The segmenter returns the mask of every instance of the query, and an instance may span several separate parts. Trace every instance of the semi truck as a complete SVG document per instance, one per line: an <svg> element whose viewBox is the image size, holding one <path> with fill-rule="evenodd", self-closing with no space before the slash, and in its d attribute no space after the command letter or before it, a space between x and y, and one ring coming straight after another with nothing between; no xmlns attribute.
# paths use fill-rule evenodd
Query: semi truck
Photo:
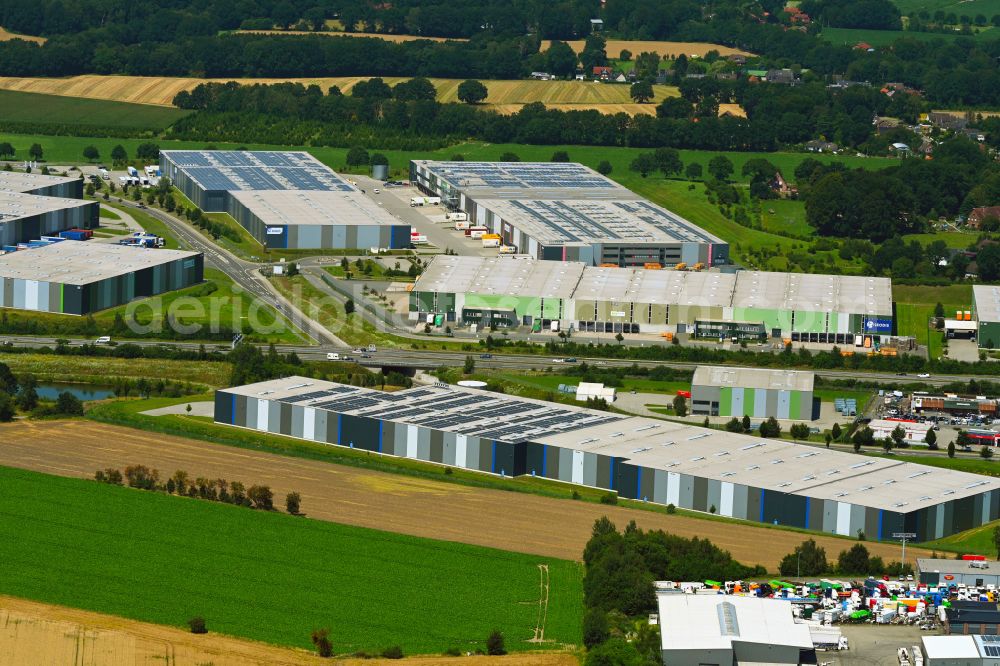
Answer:
<svg viewBox="0 0 1000 666"><path fill-rule="evenodd" d="M501 244L500 238L490 238L484 235L481 240L483 248L499 248Z"/></svg>
<svg viewBox="0 0 1000 666"><path fill-rule="evenodd" d="M484 235L488 233L488 228L484 226L474 226L466 230L465 235L473 239L481 239Z"/></svg>
<svg viewBox="0 0 1000 666"><path fill-rule="evenodd" d="M468 220L456 220L454 226L455 230L463 230L469 229L471 225Z"/></svg>
<svg viewBox="0 0 1000 666"><path fill-rule="evenodd" d="M499 249L499 254L516 254L516 247L507 245L501 245Z"/></svg>
<svg viewBox="0 0 1000 666"><path fill-rule="evenodd" d="M445 214L445 219L449 221L462 222L467 222L469 219L468 214L464 212L450 212Z"/></svg>
<svg viewBox="0 0 1000 666"><path fill-rule="evenodd" d="M426 202L425 197L410 197L410 206L413 207L424 206Z"/></svg>
<svg viewBox="0 0 1000 666"><path fill-rule="evenodd" d="M441 197L432 196L430 197L425 197L424 200L426 205L441 205Z"/></svg>
<svg viewBox="0 0 1000 666"><path fill-rule="evenodd" d="M139 177L139 173L137 169L133 166L129 166L128 168L127 166L127 172L130 177L135 177L135 178Z"/></svg>

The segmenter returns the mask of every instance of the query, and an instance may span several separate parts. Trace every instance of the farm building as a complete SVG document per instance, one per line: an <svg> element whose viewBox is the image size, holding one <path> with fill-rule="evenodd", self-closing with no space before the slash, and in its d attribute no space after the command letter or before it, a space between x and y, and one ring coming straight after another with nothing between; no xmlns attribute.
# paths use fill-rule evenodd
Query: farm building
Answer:
<svg viewBox="0 0 1000 666"><path fill-rule="evenodd" d="M222 151L161 151L161 171L196 205L205 212L227 212L264 247L279 249L328 249L379 248L400 249L410 247L410 226L404 224L370 200L353 185L306 152Z"/></svg>
<svg viewBox="0 0 1000 666"><path fill-rule="evenodd" d="M875 458L655 419L633 417L468 388L438 384L389 393L302 377L290 377L216 391L214 418L218 423L504 476L532 475L616 492L621 496L763 523L793 526L851 536L862 530L871 538L884 538L903 530L916 533L919 541L932 540L1000 518L1000 479L881 458Z"/></svg>
<svg viewBox="0 0 1000 666"><path fill-rule="evenodd" d="M410 292L410 314L415 319L438 314L448 322L484 324L484 308L493 308L486 318L500 327L526 325L547 328L556 321L561 329L572 328L581 332L638 333L685 333L704 338L764 339L770 336L800 341L854 344L866 337L874 342L891 333L892 319L891 281L886 278L810 275L780 273L654 270L589 266L579 262L546 262L524 257L500 257L496 258L441 256L433 258Z"/></svg>
<svg viewBox="0 0 1000 666"><path fill-rule="evenodd" d="M410 179L423 190L440 197L446 205L466 212L472 222L500 235L504 245L516 248L518 252L538 259L581 262L591 265L640 266L651 263L668 266L684 263L711 266L728 264L729 245L674 213L648 201L587 167L576 163L525 163L441 162L420 160L410 162Z"/></svg>
<svg viewBox="0 0 1000 666"><path fill-rule="evenodd" d="M1000 586L1000 563L985 561L946 559L918 558L916 562L917 581L931 585L946 586L964 584L970 586L981 586L989 585Z"/></svg>
<svg viewBox="0 0 1000 666"><path fill-rule="evenodd" d="M28 194L0 188L0 246L11 246L39 239L44 235L54 235L61 231L74 228L89 229L96 228L99 223L99 203L95 201Z"/></svg>
<svg viewBox="0 0 1000 666"><path fill-rule="evenodd" d="M174 250L151 250L115 245L68 240L0 256L0 307L77 315L83 315L124 304L134 299L151 296L197 284L203 280L203 254Z"/></svg>
<svg viewBox="0 0 1000 666"><path fill-rule="evenodd" d="M796 665L810 662L808 655L813 652L813 644L808 625L795 623L790 602L782 600L742 596L686 594L672 591L657 591L658 620L660 628L662 659L664 666L698 666L710 664L739 664L743 663Z"/></svg>
<svg viewBox="0 0 1000 666"><path fill-rule="evenodd" d="M778 419L811 420L818 417L818 404L814 405L813 393L814 372L775 369L698 366L693 375L691 394L692 413L700 415L741 417L745 415L754 418L765 419L773 416Z"/></svg>
<svg viewBox="0 0 1000 666"><path fill-rule="evenodd" d="M980 348L995 348L1000 346L1000 287L988 285L977 285L973 285L973 308L972 319L978 322L977 340Z"/></svg>

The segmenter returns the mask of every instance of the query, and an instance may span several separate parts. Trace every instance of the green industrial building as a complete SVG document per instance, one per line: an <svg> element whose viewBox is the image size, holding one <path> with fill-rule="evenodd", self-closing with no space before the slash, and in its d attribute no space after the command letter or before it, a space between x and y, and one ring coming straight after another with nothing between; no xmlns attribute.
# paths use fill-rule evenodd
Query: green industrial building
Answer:
<svg viewBox="0 0 1000 666"><path fill-rule="evenodd" d="M987 285L973 285L973 317L977 323L977 339L979 347L991 349L1000 347L1000 287Z"/></svg>
<svg viewBox="0 0 1000 666"><path fill-rule="evenodd" d="M812 372L775 369L698 366L693 376L691 393L692 413L705 416L766 418L771 417L787 420L811 420L818 417L818 404L814 404L814 376Z"/></svg>
<svg viewBox="0 0 1000 666"><path fill-rule="evenodd" d="M759 272L682 271L590 266L580 262L545 262L526 257L474 257L440 256L433 259L414 285L410 295L410 314L414 320L471 325L488 323L499 328L525 325L548 328L555 321L561 331L570 329L585 333L659 334L676 333L707 339L765 340L773 337L798 342L872 346L893 333L891 281L887 278Z"/></svg>

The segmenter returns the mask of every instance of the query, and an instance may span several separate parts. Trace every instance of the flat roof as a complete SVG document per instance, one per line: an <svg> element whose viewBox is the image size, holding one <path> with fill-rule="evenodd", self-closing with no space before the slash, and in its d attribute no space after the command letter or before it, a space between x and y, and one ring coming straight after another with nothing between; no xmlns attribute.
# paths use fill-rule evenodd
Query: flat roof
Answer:
<svg viewBox="0 0 1000 666"><path fill-rule="evenodd" d="M522 271L525 264L556 264L567 271L566 275L580 274L572 294L562 296L582 300L645 303L710 307L766 307L762 305L748 305L746 299L758 296L763 289L784 289L786 295L770 307L776 310L789 309L826 311L826 306L804 302L802 277L808 277L806 284L820 283L839 296L831 310L892 316L891 280L887 278L865 278L861 277L752 272L722 273L714 270L696 271L655 270L632 268L590 266L581 262L550 262L528 257L454 257L441 255L432 258L421 279L417 280L414 290L453 293L508 293L515 285L510 285L504 280L492 280L492 272L503 270L504 262L518 261ZM848 294L868 290L877 295L873 301L848 301ZM529 284L522 295L536 295ZM870 310L859 309L866 302L875 303ZM552 270L539 266L538 270Z"/></svg>
<svg viewBox="0 0 1000 666"><path fill-rule="evenodd" d="M570 197L566 198L521 198L515 199L493 198L476 198L476 203L485 207L543 245L564 245L624 242L635 243L676 243L681 242L725 244L723 240L703 230L675 213L647 201L635 199L615 200L599 200Z"/></svg>
<svg viewBox="0 0 1000 666"><path fill-rule="evenodd" d="M929 423L924 423L905 421L895 421L884 419L874 419L867 424L874 430L894 430L896 426L901 426L905 430L928 432L933 426Z"/></svg>
<svg viewBox="0 0 1000 666"><path fill-rule="evenodd" d="M414 291L510 295L516 297L530 297L571 298L584 271L584 264L576 262L568 263L535 260L524 257L476 257L441 255L434 258L415 282Z"/></svg>
<svg viewBox="0 0 1000 666"><path fill-rule="evenodd" d="M356 190L258 190L254 191L235 191L230 193L231 197L242 204L252 213L266 224L283 225L378 225L389 226L405 224L368 197Z"/></svg>
<svg viewBox="0 0 1000 666"><path fill-rule="evenodd" d="M678 305L693 305L707 307L725 307L730 305L736 278L734 274L711 271L694 272L669 270L652 270L633 268L589 267L585 269L574 297L581 300L614 301Z"/></svg>
<svg viewBox="0 0 1000 666"><path fill-rule="evenodd" d="M0 224L7 221L72 208L97 205L97 202L84 200L58 197L41 196L10 191L0 191Z"/></svg>
<svg viewBox="0 0 1000 666"><path fill-rule="evenodd" d="M802 649L811 649L813 644L808 625L795 623L791 602L773 599L724 595L702 595L671 592L657 592L658 615L662 650L687 650L732 649L734 642L796 647Z"/></svg>
<svg viewBox="0 0 1000 666"><path fill-rule="evenodd" d="M1000 575L1000 563L988 560L984 561L988 568L981 568L973 566L974 561L939 558L917 558L917 569L921 572L959 573L964 574L979 574ZM992 610L996 610L995 603Z"/></svg>
<svg viewBox="0 0 1000 666"><path fill-rule="evenodd" d="M699 386L724 387L805 391L812 391L814 387L814 373L810 371L795 371L791 370L742 367L697 366L691 384Z"/></svg>
<svg viewBox="0 0 1000 666"><path fill-rule="evenodd" d="M635 194L603 175L579 163L525 162L485 162L414 160L415 164L426 169L455 189L466 193L478 201L479 197L498 198L616 198L636 198Z"/></svg>
<svg viewBox="0 0 1000 666"><path fill-rule="evenodd" d="M789 494L822 498L903 513L1000 488L1000 479L903 462L895 459L867 456L656 419L624 416L585 408L505 395L471 388L440 384L390 393L301 377L291 377L227 389L230 393L285 402L347 414L360 415L507 442L532 442L612 456L641 466L773 490Z"/></svg>
<svg viewBox="0 0 1000 666"><path fill-rule="evenodd" d="M79 285L87 284L188 257L194 257L201 253L164 249L149 249L86 241L65 240L43 246L0 255L0 277Z"/></svg>
<svg viewBox="0 0 1000 666"><path fill-rule="evenodd" d="M37 173L28 173L12 171L0 171L0 192L12 192L29 193L35 190L80 180L80 177L45 175Z"/></svg>
<svg viewBox="0 0 1000 666"><path fill-rule="evenodd" d="M161 151L160 155L184 172L187 176L205 190L220 191L286 190L322 190L355 191L355 187L307 152L301 151L215 151L169 150Z"/></svg>
<svg viewBox="0 0 1000 666"><path fill-rule="evenodd" d="M973 300L975 304L976 315L978 320L988 322L1000 322L1000 287L989 285L973 285Z"/></svg>
<svg viewBox="0 0 1000 666"><path fill-rule="evenodd" d="M786 273L751 271L739 271L737 275L737 281L732 303L733 307L820 312L839 312L892 315L891 279L878 277Z"/></svg>
<svg viewBox="0 0 1000 666"><path fill-rule="evenodd" d="M972 635L947 635L945 636L922 636L922 646L925 659L980 659L980 652Z"/></svg>

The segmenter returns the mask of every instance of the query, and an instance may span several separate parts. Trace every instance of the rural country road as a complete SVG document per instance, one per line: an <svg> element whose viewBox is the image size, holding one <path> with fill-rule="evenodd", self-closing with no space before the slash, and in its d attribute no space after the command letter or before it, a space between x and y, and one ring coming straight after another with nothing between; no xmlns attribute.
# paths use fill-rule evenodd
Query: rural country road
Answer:
<svg viewBox="0 0 1000 666"><path fill-rule="evenodd" d="M776 571L779 560L805 539L803 534L745 524L738 524L498 490L477 488L442 481L366 470L319 461L270 454L92 422L76 421L23 421L0 425L0 464L63 476L92 478L96 469L141 464L160 470L161 479L182 468L192 478L205 477L271 485L280 506L285 493L296 490L302 494L302 510L312 518L419 536L460 542L565 559L580 559L595 520L605 514L621 529L632 519L642 529L661 529L682 536L708 538L745 564L762 564L770 571ZM854 542L843 538L816 536L831 559ZM901 552L896 544L866 543L871 552L888 560L897 560ZM917 548L909 548L909 558L930 554Z"/></svg>

